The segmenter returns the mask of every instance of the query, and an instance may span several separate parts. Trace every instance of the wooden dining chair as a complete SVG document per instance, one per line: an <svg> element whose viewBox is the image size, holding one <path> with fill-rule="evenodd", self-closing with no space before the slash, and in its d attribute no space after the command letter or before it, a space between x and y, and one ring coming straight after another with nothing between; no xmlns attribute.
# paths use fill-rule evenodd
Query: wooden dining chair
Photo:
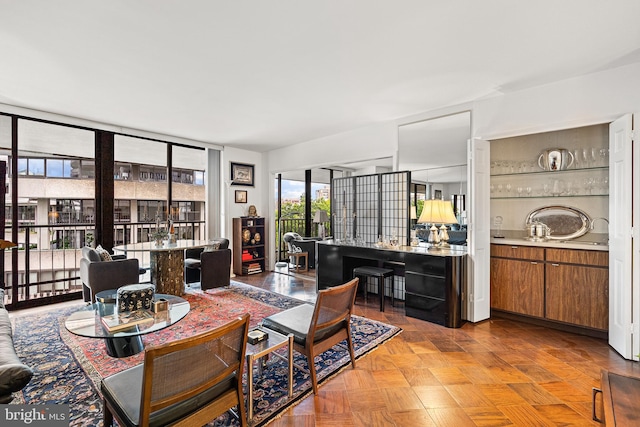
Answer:
<svg viewBox="0 0 640 427"><path fill-rule="evenodd" d="M242 383L247 337L249 326L249 313L241 317L215 329L193 336L146 349L144 363L104 378L101 385L104 406L103 427L111 426L114 416L120 426L189 426L206 424L237 405L240 424L244 427L247 423Z"/></svg>
<svg viewBox="0 0 640 427"><path fill-rule="evenodd" d="M315 356L346 340L352 365L355 369L355 355L350 326L350 321L359 280L356 278L344 284L319 291L315 305L304 304L267 317L263 320L262 325L285 335L294 334L294 348L307 357L314 394L317 394L317 378L314 361Z"/></svg>

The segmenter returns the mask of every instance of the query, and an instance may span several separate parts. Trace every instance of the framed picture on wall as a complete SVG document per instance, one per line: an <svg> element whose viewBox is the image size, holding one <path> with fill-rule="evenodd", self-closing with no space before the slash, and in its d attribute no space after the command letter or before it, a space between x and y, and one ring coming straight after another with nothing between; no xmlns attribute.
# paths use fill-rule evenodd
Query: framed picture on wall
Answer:
<svg viewBox="0 0 640 427"><path fill-rule="evenodd" d="M254 165L247 164L235 163L231 162L231 185L254 186Z"/></svg>
<svg viewBox="0 0 640 427"><path fill-rule="evenodd" d="M442 191L440 190L434 190L434 199L442 199Z"/></svg>
<svg viewBox="0 0 640 427"><path fill-rule="evenodd" d="M235 203L247 203L247 191L245 190L235 190Z"/></svg>

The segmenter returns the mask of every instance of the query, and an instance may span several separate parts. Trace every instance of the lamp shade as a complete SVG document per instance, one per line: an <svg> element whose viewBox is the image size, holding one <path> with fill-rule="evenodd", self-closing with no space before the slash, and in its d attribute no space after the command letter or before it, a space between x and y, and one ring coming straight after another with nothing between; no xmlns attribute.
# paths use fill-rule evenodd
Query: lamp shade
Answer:
<svg viewBox="0 0 640 427"><path fill-rule="evenodd" d="M313 223L323 223L329 221L329 218L327 213L323 210L317 210L315 213L313 220Z"/></svg>
<svg viewBox="0 0 640 427"><path fill-rule="evenodd" d="M413 219L417 219L417 212L416 207L417 206L413 205L411 206L410 207L410 219L415 220Z"/></svg>
<svg viewBox="0 0 640 427"><path fill-rule="evenodd" d="M425 200L421 214L418 223L439 224L454 224L458 222L453 212L453 208L451 202L442 200L431 199L429 200Z"/></svg>

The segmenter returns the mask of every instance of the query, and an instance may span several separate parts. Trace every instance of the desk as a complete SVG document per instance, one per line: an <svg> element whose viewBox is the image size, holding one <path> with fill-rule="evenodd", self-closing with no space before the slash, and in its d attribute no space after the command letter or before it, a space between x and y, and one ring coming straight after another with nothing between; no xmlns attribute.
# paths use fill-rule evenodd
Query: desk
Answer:
<svg viewBox="0 0 640 427"><path fill-rule="evenodd" d="M404 265L405 287L405 315L454 328L462 326L464 314L463 295L466 291L466 272L467 256L466 247L452 245L450 249L442 251L434 251L426 247L399 246L394 248L367 245L339 244L331 240L317 241L317 250L316 281L318 290L342 284L352 279L354 267L367 266L382 267L392 265L397 275Z"/></svg>
<svg viewBox="0 0 640 427"><path fill-rule="evenodd" d="M113 290L113 296L109 298L101 298L104 302L97 302L71 314L65 321L65 326L68 331L79 336L104 339L107 354L117 358L130 356L138 353L144 349L141 337L142 335L161 330L176 323L185 317L190 309L190 304L181 297L163 294L155 294L154 299L164 298L168 300L168 310L157 313L152 313L155 321L151 324L137 325L127 329L111 333L106 330L102 323L101 317L115 313L115 290Z"/></svg>
<svg viewBox="0 0 640 427"><path fill-rule="evenodd" d="M131 252L150 252L150 264L151 280L156 287L156 292L180 296L184 294L184 250L194 248L206 247L209 242L205 240L177 240L177 242L169 244L168 241L164 241L162 246L156 246L155 242L147 242L115 246L112 250L126 253Z"/></svg>

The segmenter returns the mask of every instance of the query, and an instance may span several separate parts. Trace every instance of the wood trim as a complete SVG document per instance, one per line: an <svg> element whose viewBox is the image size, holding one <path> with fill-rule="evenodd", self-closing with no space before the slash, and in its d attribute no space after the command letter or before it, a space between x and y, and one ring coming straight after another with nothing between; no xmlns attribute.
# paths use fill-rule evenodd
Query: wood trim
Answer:
<svg viewBox="0 0 640 427"><path fill-rule="evenodd" d="M527 316L492 308L491 311L491 318L500 318L517 321L534 325L562 331L596 338L604 340L608 340L608 331L604 331L587 328L542 318Z"/></svg>

